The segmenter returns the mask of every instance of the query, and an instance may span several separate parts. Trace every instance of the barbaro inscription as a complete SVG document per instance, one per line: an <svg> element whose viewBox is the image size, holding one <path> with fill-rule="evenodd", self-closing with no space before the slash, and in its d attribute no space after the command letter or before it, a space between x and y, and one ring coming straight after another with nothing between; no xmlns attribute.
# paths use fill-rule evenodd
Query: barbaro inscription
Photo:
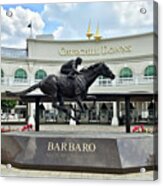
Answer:
<svg viewBox="0 0 163 186"><path fill-rule="evenodd" d="M59 152L84 152L88 153L95 152L96 150L96 145L93 143L82 143L66 142L54 142L50 141L48 142L47 151L50 152L54 152L52 151Z"/></svg>

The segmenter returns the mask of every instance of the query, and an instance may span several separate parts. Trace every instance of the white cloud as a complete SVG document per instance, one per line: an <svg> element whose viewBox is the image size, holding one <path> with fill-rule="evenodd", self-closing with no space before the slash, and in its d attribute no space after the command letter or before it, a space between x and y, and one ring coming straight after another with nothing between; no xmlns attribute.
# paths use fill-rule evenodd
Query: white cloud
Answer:
<svg viewBox="0 0 163 186"><path fill-rule="evenodd" d="M14 9L12 8L9 10L12 11L13 15L12 17L8 17L6 14L6 10L3 9L3 7L1 7L1 38L2 46L13 47L15 47L20 48L18 47L25 48L26 46L26 38L29 37L30 33L30 28L28 28L28 24L32 21L32 29L33 35L41 33L43 29L44 25L44 23L41 17L38 13L34 12L29 9L25 9L20 6L19 6Z"/></svg>
<svg viewBox="0 0 163 186"><path fill-rule="evenodd" d="M62 35L63 29L62 25L61 27L60 25L53 33L55 39L60 39Z"/></svg>
<svg viewBox="0 0 163 186"><path fill-rule="evenodd" d="M50 26L51 31L56 39L86 39L85 35L87 31L88 25L89 20L91 19L91 28L93 33L95 34L97 22L100 26L100 32L103 38L107 38L140 33L152 31L153 19L153 1L149 0L143 1L119 2L109 2L75 3L61 3L45 4L44 9L42 13L34 12L29 9L25 9L19 6L14 9L9 9L13 12L13 16L11 17L6 16L6 11L1 7L1 40L3 46L14 47L26 47L26 39L30 34L30 30L27 26L32 19L33 31L34 35L43 33L43 29L46 22L46 34ZM146 14L141 14L140 11L141 7L146 8L147 12Z"/></svg>
<svg viewBox="0 0 163 186"><path fill-rule="evenodd" d="M71 10L76 7L74 6L77 6L77 3L58 3L57 6L60 7L61 11L66 12Z"/></svg>
<svg viewBox="0 0 163 186"><path fill-rule="evenodd" d="M143 1L121 2L104 2L96 3L98 2L92 3L75 3L75 5L71 3L49 4L45 5L45 8L42 14L43 17L48 19L52 23L56 22L62 27L62 31L58 31L58 26L53 32L59 32L59 39L82 39L87 37L85 36L87 29L89 20L92 19L92 32L95 33L97 23L99 22L100 26L100 32L103 37L112 37L124 35L135 34L152 31L153 17L153 1ZM146 14L140 14L140 8L146 8L147 12Z"/></svg>
<svg viewBox="0 0 163 186"><path fill-rule="evenodd" d="M118 13L119 19L120 24L124 26L130 27L147 26L152 24L153 22L153 2L151 1L137 1L133 2L124 2L114 3L114 10ZM144 14L143 15L140 11L141 8L145 8L147 12Z"/></svg>

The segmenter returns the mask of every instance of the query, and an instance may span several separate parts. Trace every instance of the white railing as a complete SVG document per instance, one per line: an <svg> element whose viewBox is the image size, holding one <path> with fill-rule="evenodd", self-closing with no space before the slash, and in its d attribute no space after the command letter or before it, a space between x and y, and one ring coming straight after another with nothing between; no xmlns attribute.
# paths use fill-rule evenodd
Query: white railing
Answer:
<svg viewBox="0 0 163 186"><path fill-rule="evenodd" d="M124 86L129 85L137 85L148 84L152 84L157 81L157 78L153 77L148 77L136 76L138 77L128 78L120 78L118 77L112 81L109 79L101 79L101 78L96 80L94 84L94 85L104 87ZM40 81L41 80L37 80L30 78L32 79L15 79L12 77L5 77L1 78L1 85L4 86L12 87L17 86L29 86L35 84L35 83Z"/></svg>
<svg viewBox="0 0 163 186"><path fill-rule="evenodd" d="M13 80L12 83L16 85L20 85L25 84L23 85L27 84L28 85L29 84L29 80L27 79L21 79L17 78Z"/></svg>
<svg viewBox="0 0 163 186"><path fill-rule="evenodd" d="M30 79L22 79L10 77L4 77L2 78L1 79L1 85L4 86L10 86L8 87L17 86L26 86L31 85L31 83Z"/></svg>
<svg viewBox="0 0 163 186"><path fill-rule="evenodd" d="M132 85L137 85L148 84L152 84L157 81L157 78L155 77L149 77L145 76L147 77L143 76L144 77L140 76L136 76L138 77L126 78L119 78L119 77L112 81L109 79L101 79L101 78L96 80L96 86L104 86L102 87L108 86L106 87L111 86L117 86Z"/></svg>

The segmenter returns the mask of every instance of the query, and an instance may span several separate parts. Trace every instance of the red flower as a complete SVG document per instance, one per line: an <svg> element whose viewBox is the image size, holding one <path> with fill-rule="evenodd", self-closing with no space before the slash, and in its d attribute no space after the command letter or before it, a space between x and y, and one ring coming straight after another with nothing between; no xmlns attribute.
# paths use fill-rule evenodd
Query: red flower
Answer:
<svg viewBox="0 0 163 186"><path fill-rule="evenodd" d="M140 125L142 132L146 132L145 131L144 125Z"/></svg>
<svg viewBox="0 0 163 186"><path fill-rule="evenodd" d="M141 126L134 126L134 128L132 130L133 134L135 132L145 132L145 130L144 125L139 125Z"/></svg>
<svg viewBox="0 0 163 186"><path fill-rule="evenodd" d="M20 129L23 133L23 131L27 131L32 130L32 126L33 128L32 124L28 124L24 126Z"/></svg>
<svg viewBox="0 0 163 186"><path fill-rule="evenodd" d="M140 127L141 126L134 126L134 129L133 127L132 132L138 132Z"/></svg>

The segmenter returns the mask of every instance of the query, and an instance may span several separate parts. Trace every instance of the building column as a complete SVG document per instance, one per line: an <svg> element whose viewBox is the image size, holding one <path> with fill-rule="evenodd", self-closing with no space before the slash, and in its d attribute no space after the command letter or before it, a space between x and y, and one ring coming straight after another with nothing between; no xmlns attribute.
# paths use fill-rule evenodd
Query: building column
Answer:
<svg viewBox="0 0 163 186"><path fill-rule="evenodd" d="M119 123L117 115L117 103L115 100L113 103L113 116L111 124L113 126L118 126L119 124Z"/></svg>
<svg viewBox="0 0 163 186"><path fill-rule="evenodd" d="M96 102L96 121L98 117L99 119L99 113L100 109L99 104L100 103Z"/></svg>
<svg viewBox="0 0 163 186"><path fill-rule="evenodd" d="M39 97L35 99L35 123L36 121L35 126L35 131L37 131L37 133L40 129L40 115L39 117L40 113L40 109L39 106L40 102L40 98Z"/></svg>
<svg viewBox="0 0 163 186"><path fill-rule="evenodd" d="M130 133L131 127L131 118L130 113L131 115L130 108L130 96L125 96L125 107L126 121L126 133Z"/></svg>
<svg viewBox="0 0 163 186"><path fill-rule="evenodd" d="M143 115L142 114L142 102L138 101L140 102L137 102L138 117L139 116Z"/></svg>
<svg viewBox="0 0 163 186"><path fill-rule="evenodd" d="M34 130L35 128L35 121L34 114L35 116L34 112L35 108L35 104L33 103L28 103L27 109L28 107L27 113L28 117L27 120L27 124L32 124Z"/></svg>
<svg viewBox="0 0 163 186"><path fill-rule="evenodd" d="M33 118L34 114L34 108L35 110L34 106L35 108L34 103L28 103L27 109L28 107L28 113L27 111L28 116L32 116Z"/></svg>
<svg viewBox="0 0 163 186"><path fill-rule="evenodd" d="M120 101L117 101L117 116L119 122L120 112Z"/></svg>
<svg viewBox="0 0 163 186"><path fill-rule="evenodd" d="M71 109L71 116L74 117L75 117L75 113L74 108L75 108L75 103L72 103L72 107L73 109ZM76 121L74 119L70 118L69 123L69 125L76 125Z"/></svg>

